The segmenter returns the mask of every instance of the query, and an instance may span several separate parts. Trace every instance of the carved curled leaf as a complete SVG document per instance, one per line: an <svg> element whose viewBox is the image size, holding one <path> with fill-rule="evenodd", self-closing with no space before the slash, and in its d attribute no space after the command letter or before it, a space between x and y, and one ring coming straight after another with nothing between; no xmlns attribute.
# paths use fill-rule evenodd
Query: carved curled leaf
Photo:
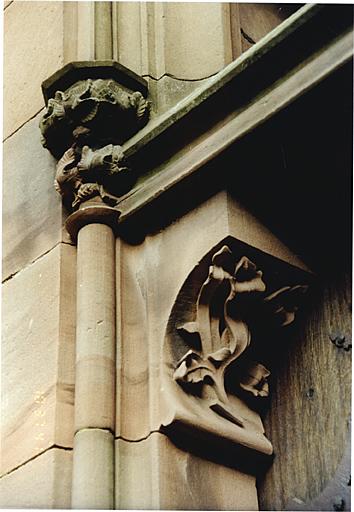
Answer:
<svg viewBox="0 0 354 512"><path fill-rule="evenodd" d="M260 363L254 363L256 362L250 364L248 368L245 371L240 382L240 387L246 392L256 397L267 397L269 394L269 385L267 379L270 375L270 371Z"/></svg>
<svg viewBox="0 0 354 512"><path fill-rule="evenodd" d="M137 117L140 119L144 118L147 113L148 113L149 109L149 104L148 102L140 92L136 91L131 95L130 100L131 104L136 110Z"/></svg>
<svg viewBox="0 0 354 512"><path fill-rule="evenodd" d="M173 376L176 381L180 383L184 383L199 384L203 382L207 377L212 379L212 370L206 363L200 355L190 350L189 350L178 363L175 371Z"/></svg>
<svg viewBox="0 0 354 512"><path fill-rule="evenodd" d="M245 292L264 292L266 288L265 284L262 279L263 273L257 269L256 265L252 262L246 257L242 257L238 263L237 263L234 275L235 276L235 280L233 285L236 293Z"/></svg>
<svg viewBox="0 0 354 512"><path fill-rule="evenodd" d="M185 377L185 381L192 384L200 384L204 382L206 380L212 379L210 370L207 368L202 366L190 370L186 375Z"/></svg>
<svg viewBox="0 0 354 512"><path fill-rule="evenodd" d="M183 333L194 334L198 333L198 326L197 322L187 322L180 326L177 326L177 331Z"/></svg>
<svg viewBox="0 0 354 512"><path fill-rule="evenodd" d="M231 355L231 350L228 348L224 347L212 353L213 354L208 355L208 359L212 362L215 367L219 367L223 362L228 360L229 359Z"/></svg>
<svg viewBox="0 0 354 512"><path fill-rule="evenodd" d="M75 109L77 105L85 99L89 98L91 93L92 82L91 78L87 80L78 82L74 85L69 88L65 93L64 98L66 102L71 101L71 109Z"/></svg>
<svg viewBox="0 0 354 512"><path fill-rule="evenodd" d="M75 152L73 148L69 148L58 162L56 171L56 175L55 179L54 184L56 191L62 195L65 201L71 202L73 198L73 195L76 189L80 186L81 182L76 164L76 157Z"/></svg>
<svg viewBox="0 0 354 512"><path fill-rule="evenodd" d="M127 171L129 169L124 164L124 154L121 146L120 146L110 144L102 148L95 150L93 150L87 146L83 146L81 158L78 164L78 169L82 172L95 171L104 172L108 175L113 175L123 171Z"/></svg>
<svg viewBox="0 0 354 512"><path fill-rule="evenodd" d="M228 246L223 246L220 250L213 255L212 260L212 264L217 267L220 267L230 274L233 274L235 267L235 261L231 251Z"/></svg>
<svg viewBox="0 0 354 512"><path fill-rule="evenodd" d="M81 202L88 199L100 194L101 190L100 191L100 186L96 183L86 183L81 185L76 194L75 199L73 203L73 207L74 207Z"/></svg>
<svg viewBox="0 0 354 512"><path fill-rule="evenodd" d="M62 103L62 99L60 95L57 94L56 97L48 100L48 104L47 108L48 110L47 115L48 113L47 117L51 116L55 117L59 119L64 117L65 115L65 109Z"/></svg>
<svg viewBox="0 0 354 512"><path fill-rule="evenodd" d="M290 324L294 321L296 312L303 296L308 291L308 286L302 285L298 285L293 287L287 286L280 289L265 298L264 300L271 308L271 309L278 319L281 326L286 326Z"/></svg>

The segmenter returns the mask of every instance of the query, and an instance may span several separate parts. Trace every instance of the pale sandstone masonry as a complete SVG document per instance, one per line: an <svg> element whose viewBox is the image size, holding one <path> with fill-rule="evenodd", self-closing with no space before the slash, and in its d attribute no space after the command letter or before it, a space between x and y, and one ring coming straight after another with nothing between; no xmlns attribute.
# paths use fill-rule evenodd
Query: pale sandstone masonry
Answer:
<svg viewBox="0 0 354 512"><path fill-rule="evenodd" d="M71 452L74 430L73 424L75 336L75 290L76 250L70 245L62 243L62 207L53 189L54 160L41 145L38 128L39 119L38 112L43 109L41 82L63 64L63 2L28 2L14 1L6 3L4 15L4 139L3 204L3 269L2 312L3 316L2 357L1 507L49 507L66 508L70 505L71 483Z"/></svg>
<svg viewBox="0 0 354 512"><path fill-rule="evenodd" d="M4 104L4 137L6 138L43 108L43 102L41 92L41 83L47 76L57 70L63 63L63 3L58 1L37 2L13 1L4 12Z"/></svg>
<svg viewBox="0 0 354 512"><path fill-rule="evenodd" d="M79 431L75 437L73 467L72 495L71 508L86 509L114 509L114 438L112 433L106 430L90 428Z"/></svg>
<svg viewBox="0 0 354 512"><path fill-rule="evenodd" d="M38 509L42 508L46 509L51 508L66 509L70 508L71 502L72 455L71 450L64 450L57 448L52 448L8 475L4 476L0 481L1 508L29 508Z"/></svg>
<svg viewBox="0 0 354 512"><path fill-rule="evenodd" d="M197 457L176 447L163 434L152 433L148 438L138 443L133 443L122 440L116 441L116 507L120 509L137 509L226 510L249 511L258 510L258 505L255 481L255 477Z"/></svg>
<svg viewBox="0 0 354 512"><path fill-rule="evenodd" d="M40 114L28 122L4 143L3 150L4 159L3 186L3 263L2 272L5 280L34 261L40 256L50 250L61 240L62 222L62 208L60 200L53 187L55 168L55 162L53 158L42 146L40 142L38 126Z"/></svg>
<svg viewBox="0 0 354 512"><path fill-rule="evenodd" d="M1 475L8 473L54 445L67 448L72 447L74 428L73 424L75 335L75 274L76 256L74 248L66 244L61 244L33 264L29 266L3 285L2 384L2 440Z"/></svg>
<svg viewBox="0 0 354 512"><path fill-rule="evenodd" d="M270 456L273 447L263 434L261 417L236 394L222 402L212 392L212 378L229 356L234 357L242 335L250 343L248 327L240 316L232 318L235 332L226 331L224 320L214 329L211 354L198 345L209 328L209 319L226 320L227 300L204 300L209 283L218 281L249 293L255 281L262 291L262 269L244 257L238 282L229 265L249 252L269 263L264 277L285 269L304 277L306 266L226 191L219 192L173 222L137 241L119 237L118 210L129 202L130 185L123 190L114 178L139 169L130 168L119 145L132 135L105 146L88 129L83 115L75 135L58 157L56 185L72 213L66 224L69 233L62 244L61 227L66 214L52 188L55 160L39 145L38 118L28 121L44 106L40 96L40 82L70 60L116 59L150 81L150 109L154 116L169 108L232 60L229 4L71 2L18 2L8 3L5 13L6 34L5 49L13 48L16 59L5 58L8 109L5 113L6 146L5 211L4 359L3 386L4 402L2 506L74 508L130 508L258 510L255 451ZM70 101L91 99L93 121L106 98L139 118L136 131L148 120L149 106L143 81L139 90L127 95L113 84L92 84L86 76L85 93L75 91ZM257 363L239 386L254 397L267 396L269 370ZM228 442L220 451L207 447L201 456L191 443L184 449L176 446L189 428L195 438ZM209 126L180 151L196 158L190 150L197 139L210 151L213 127ZM199 356L213 373L198 381L182 369L192 369ZM61 118L61 103L52 97L43 133ZM298 304L280 305L274 313L291 323ZM243 444L252 457L235 456L229 465L228 449ZM177 153L167 164L162 157L157 170L171 170ZM20 69L17 84L9 91L16 69ZM145 129L146 140L153 136L151 123ZM253 467L241 472L243 457ZM254 433L260 445L247 446ZM225 346L213 346L214 341L225 342ZM229 122L219 118L219 127Z"/></svg>

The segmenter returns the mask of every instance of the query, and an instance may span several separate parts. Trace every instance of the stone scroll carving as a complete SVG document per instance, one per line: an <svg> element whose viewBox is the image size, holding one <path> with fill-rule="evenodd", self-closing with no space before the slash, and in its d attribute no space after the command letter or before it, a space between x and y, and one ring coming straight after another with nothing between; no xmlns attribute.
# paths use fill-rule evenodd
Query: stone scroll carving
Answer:
<svg viewBox="0 0 354 512"><path fill-rule="evenodd" d="M205 266L204 277L200 264L187 280L177 299L171 315L166 335L165 374L164 389L169 416L165 424L167 432L173 432L179 429L192 431L196 435L222 439L232 445L239 445L266 456L272 454L272 445L265 436L258 411L259 405L268 396L270 371L257 357L253 334L261 325L266 324L281 332L281 328L289 325L294 321L297 309L308 287L302 284L293 284L274 288L274 282L269 288L261 268L244 254L233 252L227 244L211 254L210 264ZM257 343L267 344L270 329Z"/></svg>
<svg viewBox="0 0 354 512"><path fill-rule="evenodd" d="M58 80L59 85L66 79L65 74L70 74L72 84L64 90L57 90L53 96L48 99L46 110L40 121L43 145L58 159L55 187L62 197L65 205L69 210L77 209L81 203L96 196L109 205L116 206L119 197L126 193L134 184L135 178L127 163L120 145L145 125L149 117L149 103L140 90L131 90L114 79L104 78L77 80L72 79L72 66L66 72L64 67ZM132 72L120 66L119 71L120 75L131 84L134 80ZM114 67L102 65L103 74L118 73ZM137 86L143 89L140 77L136 77ZM92 68L92 72L97 75L97 63ZM77 68L78 77L82 75L82 68ZM85 73L90 72L90 66L85 66ZM125 71L128 78L124 77Z"/></svg>

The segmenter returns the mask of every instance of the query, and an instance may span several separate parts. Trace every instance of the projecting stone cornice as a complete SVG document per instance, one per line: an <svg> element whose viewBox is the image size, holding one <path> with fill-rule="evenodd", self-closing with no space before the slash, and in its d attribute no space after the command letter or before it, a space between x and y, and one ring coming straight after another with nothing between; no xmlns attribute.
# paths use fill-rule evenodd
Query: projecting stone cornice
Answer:
<svg viewBox="0 0 354 512"><path fill-rule="evenodd" d="M203 175L203 188L214 192L223 187L223 172L208 173L209 165L244 138L299 98L347 65L353 57L352 6L321 5L307 4L295 13L237 59L165 114L148 122L147 86L145 81L119 64L110 61L71 63L43 83L43 93L49 108L42 122L42 129L47 147L59 159L56 186L69 209L77 209L82 201L98 196L105 204L117 211L119 228L123 233L149 230L146 212L156 210L160 200L169 202L172 210L179 195L187 189L197 196L198 189L189 186L198 175ZM76 102L87 89L92 97L84 99L87 105L93 102L98 110L103 106L98 89L114 95L116 99L108 102L109 109L115 110L110 127L115 130L114 136L102 137L102 117L97 114L97 128L85 134L80 127L75 132L70 124L76 115ZM70 133L66 136L67 125L62 126L60 117L64 101L58 90L64 90L74 108L69 107ZM66 174L78 176L77 190L72 188L73 179ZM87 177L99 174L101 178L93 180ZM81 152L86 144L91 150ZM77 156L76 146L80 148Z"/></svg>
<svg viewBox="0 0 354 512"><path fill-rule="evenodd" d="M171 109L162 115L150 122L148 126L124 144L124 150L128 157L148 152L153 143L169 134L177 123L189 125L193 121L204 119L205 125L195 127L196 133L204 133L206 128L235 110L254 100L277 81L315 56L317 52L329 49L338 36L344 36L348 31L352 34L352 6L306 4L248 50ZM328 73L332 72L350 58L354 52L345 52L350 46L348 37L341 52L332 51L333 62L328 66ZM315 76L313 85L319 80L325 76ZM183 138L184 134L180 132L179 138Z"/></svg>
<svg viewBox="0 0 354 512"><path fill-rule="evenodd" d="M244 136L253 131L349 63L353 55L352 7L307 4L232 63L189 96L158 118L151 120L147 126L123 144L124 153L134 167L139 170L139 177L135 187L116 205L120 212L119 222L121 226L132 221L138 225L147 208L151 211L160 199L171 204L171 197L177 197L188 183L199 174L203 174L203 186L212 181L210 188L216 191L222 180L222 172L208 174L208 165L237 144ZM189 188L195 196L197 190Z"/></svg>

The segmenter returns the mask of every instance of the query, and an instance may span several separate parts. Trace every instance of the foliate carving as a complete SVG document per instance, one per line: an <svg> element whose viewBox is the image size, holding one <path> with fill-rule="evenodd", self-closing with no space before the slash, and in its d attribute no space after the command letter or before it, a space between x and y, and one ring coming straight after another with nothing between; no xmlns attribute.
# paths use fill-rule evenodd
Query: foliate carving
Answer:
<svg viewBox="0 0 354 512"><path fill-rule="evenodd" d="M293 322L302 296L307 289L307 285L283 286L269 292L261 270L247 256L234 254L228 246L224 245L212 255L207 277L194 294L196 298L194 304L186 291L182 291L171 316L166 339L168 343L166 373L168 394L173 395L175 404L175 412L170 424L185 424L192 428L218 436L265 454L272 453L272 446L263 434L263 428L257 412L257 402L268 396L270 371L259 361L254 360L255 351L252 345L254 327L267 317L271 326L285 327ZM191 290L196 284L185 282L185 290ZM178 323L181 317L187 317L189 321ZM182 350L185 346L185 353L177 359ZM267 338L260 342L266 344ZM226 384L231 381L232 387ZM172 385L173 380L177 388Z"/></svg>
<svg viewBox="0 0 354 512"><path fill-rule="evenodd" d="M111 206L116 206L119 196L127 190L128 190L134 178L125 163L124 155L121 147L110 144L94 151L87 144L82 147L76 143L67 150L57 164L57 169L55 181L55 188L62 196L64 204L69 208L75 208L82 202L95 196L99 196L103 201Z"/></svg>
<svg viewBox="0 0 354 512"><path fill-rule="evenodd" d="M58 158L74 142L73 132L76 127L83 126L90 130L90 137L92 144L103 145L108 143L121 144L135 133L147 122L149 113L149 103L139 91L132 92L111 79L100 79L94 80L88 79L77 82L65 91L57 91L54 97L48 100L47 109L40 122L40 127L42 134L42 144Z"/></svg>
<svg viewBox="0 0 354 512"><path fill-rule="evenodd" d="M85 79L76 82L64 91L58 91L48 101L47 109L40 122L43 144L58 160L55 187L62 197L67 209L76 209L83 202L96 196L109 205L116 206L119 197L126 193L134 183L135 179L126 162L120 144L131 136L147 122L149 113L149 104L141 92L129 90L112 79Z"/></svg>

